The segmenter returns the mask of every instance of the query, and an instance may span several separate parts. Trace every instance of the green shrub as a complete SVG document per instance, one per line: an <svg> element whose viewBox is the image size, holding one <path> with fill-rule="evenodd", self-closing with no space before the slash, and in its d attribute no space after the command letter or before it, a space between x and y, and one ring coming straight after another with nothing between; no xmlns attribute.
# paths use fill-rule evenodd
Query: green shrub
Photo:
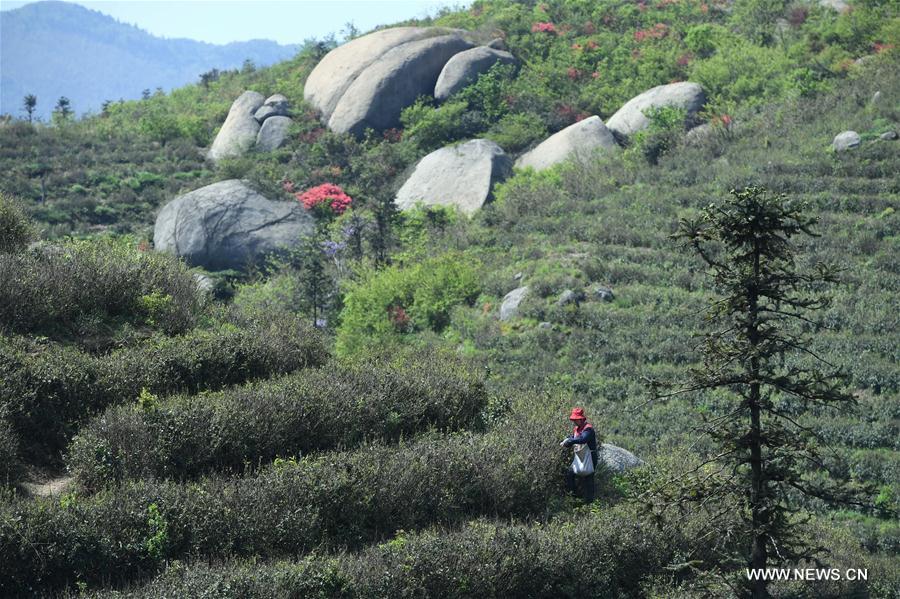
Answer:
<svg viewBox="0 0 900 599"><path fill-rule="evenodd" d="M19 204L6 194L0 192L0 254L15 252L24 248L34 237L33 226Z"/></svg>
<svg viewBox="0 0 900 599"><path fill-rule="evenodd" d="M661 573L686 543L683 532L670 525L666 529L643 527L634 521L634 513L623 505L597 512L584 512L542 525L534 525L475 520L456 530L434 530L418 533L402 532L384 544L351 554L313 555L301 561L268 563L242 562L213 565L198 563L169 569L133 595L141 598L181 596L262 597L351 597L355 599L376 599L386 597L436 597L457 598L492 597L575 597L586 592L595 597L640 597L643 583L652 575ZM590 566L579 567L579 555L590 556Z"/></svg>
<svg viewBox="0 0 900 599"><path fill-rule="evenodd" d="M164 561L192 555L258 555L267 557L303 554L319 546L349 547L390 537L399 529L410 530L434 524L450 524L478 516L523 517L546 514L553 499L562 495L562 479L568 453L558 446L558 430L545 422L540 423L513 417L501 431L485 434L428 435L413 443L387 447L371 446L294 461L283 461L252 476L234 479L207 479L189 485L151 482L132 483L88 498L74 497L62 503L46 500L0 504L0 589L0 593L15 594L39 587L45 591L80 580L88 583L125 581L159 568ZM147 544L165 529L165 541Z"/></svg>
<svg viewBox="0 0 900 599"><path fill-rule="evenodd" d="M160 395L182 392L196 393L320 364L328 358L323 339L318 332L296 320L276 320L266 323L250 323L245 329L223 324L212 330L196 330L185 336L150 338L141 344L96 357L71 348L47 342L37 343L18 338L0 338L0 413L6 412L22 442L24 455L38 459L54 459L84 419L108 406L135 402L143 390Z"/></svg>
<svg viewBox="0 0 900 599"><path fill-rule="evenodd" d="M453 306L472 302L481 291L476 266L464 255L452 252L407 267L391 266L380 271L369 272L358 281L351 284L346 291L340 325L337 332L336 349L339 355L351 355L357 353L367 345L401 341L406 334L418 330L442 331L449 322L450 311Z"/></svg>
<svg viewBox="0 0 900 599"><path fill-rule="evenodd" d="M404 109L401 115L401 121L405 130L405 136L413 140L424 150L432 150L446 145L456 140L468 137L483 126L483 122L472 122L465 119L469 104L463 101L450 101L438 107L433 107L427 98L422 98L412 105Z"/></svg>
<svg viewBox="0 0 900 599"><path fill-rule="evenodd" d="M17 436L8 422L0 419L0 489L4 486L9 486L17 482L20 474L21 464L19 458L19 444Z"/></svg>
<svg viewBox="0 0 900 599"><path fill-rule="evenodd" d="M45 335L56 338L105 336L125 323L135 326L148 326L168 334L180 334L193 327L200 312L200 300L192 274L176 258L153 252L142 252L125 242L95 241L43 246L26 253L0 255L0 278L4 283L0 288L0 330L10 333Z"/></svg>
<svg viewBox="0 0 900 599"><path fill-rule="evenodd" d="M504 116L493 125L486 134L487 138L492 140L502 147L506 152L511 153L523 150L534 144L544 140L548 135L546 127L539 117L530 113L512 113Z"/></svg>
<svg viewBox="0 0 900 599"><path fill-rule="evenodd" d="M270 462L278 456L298 456L316 451L355 446L367 439L389 441L434 429L458 430L470 424L487 402L483 383L450 354L418 352L412 360L388 363L352 363L335 361L278 379L219 392L111 408L81 429L71 445L67 460L69 472L74 473L82 487L94 488L125 478L191 478L214 470L241 471L248 465Z"/></svg>

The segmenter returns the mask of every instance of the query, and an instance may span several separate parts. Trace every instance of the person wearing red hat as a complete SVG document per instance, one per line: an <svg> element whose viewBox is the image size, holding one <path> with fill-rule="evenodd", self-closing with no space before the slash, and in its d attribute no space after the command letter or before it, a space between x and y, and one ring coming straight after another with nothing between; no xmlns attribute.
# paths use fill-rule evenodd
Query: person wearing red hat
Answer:
<svg viewBox="0 0 900 599"><path fill-rule="evenodd" d="M560 445L564 447L570 447L577 444L586 444L590 451L594 469L596 469L598 461L597 448L597 438L593 426L588 422L583 408L574 407L569 418L574 424L573 434L562 441ZM567 473L567 486L572 493L576 492L578 478L581 482L583 499L588 503L593 501L595 493L595 478L594 473L584 476L576 477L575 472L570 469Z"/></svg>

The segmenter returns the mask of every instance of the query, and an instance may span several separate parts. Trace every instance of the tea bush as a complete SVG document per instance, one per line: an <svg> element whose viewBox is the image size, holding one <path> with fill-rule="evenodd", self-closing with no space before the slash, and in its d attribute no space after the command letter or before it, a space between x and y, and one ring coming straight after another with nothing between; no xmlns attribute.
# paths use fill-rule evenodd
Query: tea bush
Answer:
<svg viewBox="0 0 900 599"><path fill-rule="evenodd" d="M161 395L179 392L195 393L321 364L328 356L321 334L295 319L280 319L239 328L225 323L213 329L198 329L184 336L156 336L136 345L97 356L50 342L32 342L19 337L0 338L0 414L5 413L25 445L22 450L28 455L48 460L62 450L81 422L91 415L112 405L134 402L143 389Z"/></svg>
<svg viewBox="0 0 900 599"><path fill-rule="evenodd" d="M55 338L77 339L108 335L125 324L135 327L156 329L167 334L183 333L195 326L200 310L200 298L194 279L183 263L170 256L151 252L142 252L125 242L91 241L37 247L31 251L14 254L0 254L0 278L4 283L0 288L0 331L7 333L43 335Z"/></svg>
<svg viewBox="0 0 900 599"><path fill-rule="evenodd" d="M21 471L22 465L19 458L19 440L9 423L0 419L0 489L4 486L10 486L18 481Z"/></svg>
<svg viewBox="0 0 900 599"><path fill-rule="evenodd" d="M111 408L82 428L70 447L67 466L83 487L94 488L124 478L189 478L215 470L239 471L251 464L323 450L355 446L367 440L388 441L434 429L458 430L471 424L487 401L483 381L451 354L419 352L412 361L399 363L357 363L334 361L281 378L210 394L174 397L149 406L134 405Z"/></svg>
<svg viewBox="0 0 900 599"><path fill-rule="evenodd" d="M350 554L315 554L299 561L267 563L234 561L219 565L199 563L170 567L148 585L128 592L128 596L147 598L181 596L254 597L290 596L368 599L388 597L577 597L589 589L592 597L642 597L641 589L649 577L662 573L686 542L684 532L673 526L642 528L634 525L634 513L624 505L595 512L583 512L541 525L532 525L481 520L471 521L458 530L431 530L419 533L399 532L395 538L381 545ZM127 593L107 592L99 597L119 597Z"/></svg>
<svg viewBox="0 0 900 599"><path fill-rule="evenodd" d="M569 454L558 445L558 430L544 422L513 416L500 431L484 434L427 435L416 442L394 446L365 446L353 451L333 452L307 459L282 461L251 476L232 479L212 478L195 483L135 482L87 498L23 501L0 505L0 593L10 594L63 587L77 580L88 583L125 581L158 569L164 561L190 556L259 555L264 557L297 555L321 546L351 547L392 536L399 529L409 530L435 524L449 524L477 516L534 517L549 514L562 491L562 477Z"/></svg>
<svg viewBox="0 0 900 599"><path fill-rule="evenodd" d="M23 249L34 236L33 225L25 214L20 204L4 193L0 192L0 254L11 253Z"/></svg>

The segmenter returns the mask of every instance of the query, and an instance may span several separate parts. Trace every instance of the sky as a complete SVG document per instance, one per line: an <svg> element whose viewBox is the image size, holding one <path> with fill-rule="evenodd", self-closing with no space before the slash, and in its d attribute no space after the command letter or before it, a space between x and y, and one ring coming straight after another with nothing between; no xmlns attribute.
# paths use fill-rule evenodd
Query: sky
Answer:
<svg viewBox="0 0 900 599"><path fill-rule="evenodd" d="M340 39L347 23L351 22L361 31L407 19L433 15L443 7L468 6L472 0L192 0L115 0L87 1L74 2L108 15L122 22L135 25L156 36L172 38L186 38L218 44L255 39L269 39L284 44L302 43L307 38L323 38L332 32ZM11 10L32 2L0 0L0 10Z"/></svg>

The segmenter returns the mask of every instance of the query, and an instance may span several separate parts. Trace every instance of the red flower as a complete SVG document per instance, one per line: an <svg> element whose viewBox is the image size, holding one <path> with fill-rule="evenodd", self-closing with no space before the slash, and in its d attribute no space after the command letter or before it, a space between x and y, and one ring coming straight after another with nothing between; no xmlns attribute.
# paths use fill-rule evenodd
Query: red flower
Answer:
<svg viewBox="0 0 900 599"><path fill-rule="evenodd" d="M388 309L388 317L392 325L399 331L404 332L408 330L410 323L410 317L401 306L390 306Z"/></svg>
<svg viewBox="0 0 900 599"><path fill-rule="evenodd" d="M684 67L688 65L693 58L693 55L690 53L685 53L678 58L676 62L678 66Z"/></svg>
<svg viewBox="0 0 900 599"><path fill-rule="evenodd" d="M330 183L325 183L318 186L311 188L304 192L295 194L297 198L307 210L311 210L319 206L327 206L336 214L341 214L352 204L352 198L346 194L340 186Z"/></svg>
<svg viewBox="0 0 900 599"><path fill-rule="evenodd" d="M567 70L567 76L570 80L574 81L580 78L581 72L577 69L573 67L569 67Z"/></svg>
<svg viewBox="0 0 900 599"><path fill-rule="evenodd" d="M596 79L600 77L600 73L598 71L594 71L593 73L592 71L591 77L594 79Z"/></svg>
<svg viewBox="0 0 900 599"><path fill-rule="evenodd" d="M532 33L545 33L556 34L557 30L554 24L550 22L537 22L532 25L531 30Z"/></svg>

